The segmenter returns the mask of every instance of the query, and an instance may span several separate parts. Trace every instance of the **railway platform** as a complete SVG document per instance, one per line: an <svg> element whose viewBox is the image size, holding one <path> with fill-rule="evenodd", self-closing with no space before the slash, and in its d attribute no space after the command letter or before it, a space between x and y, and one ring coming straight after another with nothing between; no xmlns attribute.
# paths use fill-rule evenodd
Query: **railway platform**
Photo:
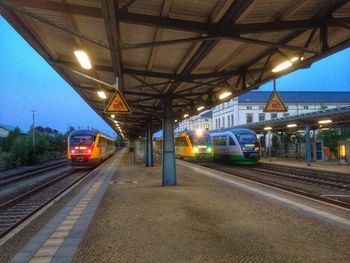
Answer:
<svg viewBox="0 0 350 263"><path fill-rule="evenodd" d="M271 158L270 162L268 158L261 158L260 161L262 163L274 164L287 166L304 168L314 170L334 172L338 172L344 174L349 174L350 177L350 166L346 164L341 164L340 165L338 161L333 161L313 162L312 161L311 166L307 166L304 159L299 161L295 159L289 158L282 159L280 158Z"/></svg>
<svg viewBox="0 0 350 263"><path fill-rule="evenodd" d="M350 211L321 203L224 173L183 161L177 161L178 186L161 187L161 166L147 167L143 164L132 165L130 153L123 151L111 158L97 169L98 176L93 179L12 258L11 262L176 262L350 262Z"/></svg>

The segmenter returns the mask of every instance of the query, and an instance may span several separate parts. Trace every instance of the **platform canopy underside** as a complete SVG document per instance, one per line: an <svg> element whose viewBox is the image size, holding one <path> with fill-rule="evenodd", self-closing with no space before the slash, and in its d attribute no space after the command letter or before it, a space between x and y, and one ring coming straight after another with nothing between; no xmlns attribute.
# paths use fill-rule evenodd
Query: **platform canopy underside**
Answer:
<svg viewBox="0 0 350 263"><path fill-rule="evenodd" d="M199 106L209 108L223 102L218 96L225 91L232 92L231 98L258 87L272 79L301 68L309 67L313 62L350 46L350 1L338 0L200 0L104 0L100 1L84 0L48 1L38 0L34 1L20 0L16 1L0 0L0 13L31 45L79 94L87 103L119 133L110 115L103 112L115 89L114 85L118 76L119 89L123 94L132 111L130 115L116 114L115 120L119 122L125 135L134 136L144 132L147 119L152 118L154 128L160 124L163 113L163 100L165 96L172 97L174 116L179 121L185 113L196 114ZM88 53L93 66L91 70L82 70L72 51L82 49ZM272 70L276 65L294 58L299 58L291 67L284 71L273 74ZM97 96L97 91L105 91L108 99L104 100Z"/></svg>

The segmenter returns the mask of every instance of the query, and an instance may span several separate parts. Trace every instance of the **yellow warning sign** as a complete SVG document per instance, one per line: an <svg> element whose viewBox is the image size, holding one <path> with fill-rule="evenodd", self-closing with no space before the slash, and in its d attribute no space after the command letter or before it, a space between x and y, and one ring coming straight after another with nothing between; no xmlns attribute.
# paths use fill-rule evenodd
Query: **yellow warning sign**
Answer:
<svg viewBox="0 0 350 263"><path fill-rule="evenodd" d="M126 114L131 113L131 111L124 98L118 90L115 93L105 109L105 113L119 113Z"/></svg>
<svg viewBox="0 0 350 263"><path fill-rule="evenodd" d="M286 106L284 104L279 96L275 90L270 97L263 111L266 112L286 112L288 111Z"/></svg>

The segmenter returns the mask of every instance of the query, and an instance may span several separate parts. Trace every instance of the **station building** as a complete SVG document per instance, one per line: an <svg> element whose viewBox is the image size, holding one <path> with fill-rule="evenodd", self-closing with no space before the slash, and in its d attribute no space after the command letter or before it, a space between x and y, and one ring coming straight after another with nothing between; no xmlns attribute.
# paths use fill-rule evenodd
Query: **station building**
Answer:
<svg viewBox="0 0 350 263"><path fill-rule="evenodd" d="M209 110L197 115L193 116L178 123L175 128L175 132L181 132L187 130L191 130L201 128L199 129L207 130L211 130L213 129L212 114L212 110Z"/></svg>
<svg viewBox="0 0 350 263"><path fill-rule="evenodd" d="M256 122L274 119L328 109L350 105L350 92L310 92L288 91L277 92L288 109L288 112L278 113L264 113L263 110L271 94L271 91L250 91L229 101L214 107L211 111L211 117L206 113L200 114L184 120L178 124L177 131L182 131L188 129L192 129L199 128L206 129L207 125L209 126L209 130L225 128ZM213 122L208 125L209 119Z"/></svg>

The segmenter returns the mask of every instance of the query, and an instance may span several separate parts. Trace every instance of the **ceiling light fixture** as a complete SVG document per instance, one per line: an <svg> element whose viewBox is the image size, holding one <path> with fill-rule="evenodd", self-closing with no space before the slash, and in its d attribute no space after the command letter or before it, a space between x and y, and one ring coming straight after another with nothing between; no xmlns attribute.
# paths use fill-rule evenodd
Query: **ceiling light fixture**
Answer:
<svg viewBox="0 0 350 263"><path fill-rule="evenodd" d="M97 93L100 98L105 99L107 98L105 92L103 91L98 91Z"/></svg>
<svg viewBox="0 0 350 263"><path fill-rule="evenodd" d="M322 124L327 124L332 122L332 120L328 119L326 120L321 120L317 123Z"/></svg>
<svg viewBox="0 0 350 263"><path fill-rule="evenodd" d="M197 111L200 111L204 109L206 107L203 106L201 106L197 108Z"/></svg>
<svg viewBox="0 0 350 263"><path fill-rule="evenodd" d="M225 91L227 92L223 92L223 93L219 95L219 99L221 100L230 96L231 94L232 96L232 92Z"/></svg>
<svg viewBox="0 0 350 263"><path fill-rule="evenodd" d="M288 68L292 66L294 62L298 61L299 59L299 57L292 57L291 59L284 62L283 62L274 68L273 67L272 72L277 73L275 72L279 72Z"/></svg>
<svg viewBox="0 0 350 263"><path fill-rule="evenodd" d="M74 55L75 55L82 68L87 69L91 69L92 67L90 60L86 52L80 50L76 50L75 52L74 50Z"/></svg>
<svg viewBox="0 0 350 263"><path fill-rule="evenodd" d="M288 124L287 126L288 128L297 127L297 124L293 123L295 124Z"/></svg>

